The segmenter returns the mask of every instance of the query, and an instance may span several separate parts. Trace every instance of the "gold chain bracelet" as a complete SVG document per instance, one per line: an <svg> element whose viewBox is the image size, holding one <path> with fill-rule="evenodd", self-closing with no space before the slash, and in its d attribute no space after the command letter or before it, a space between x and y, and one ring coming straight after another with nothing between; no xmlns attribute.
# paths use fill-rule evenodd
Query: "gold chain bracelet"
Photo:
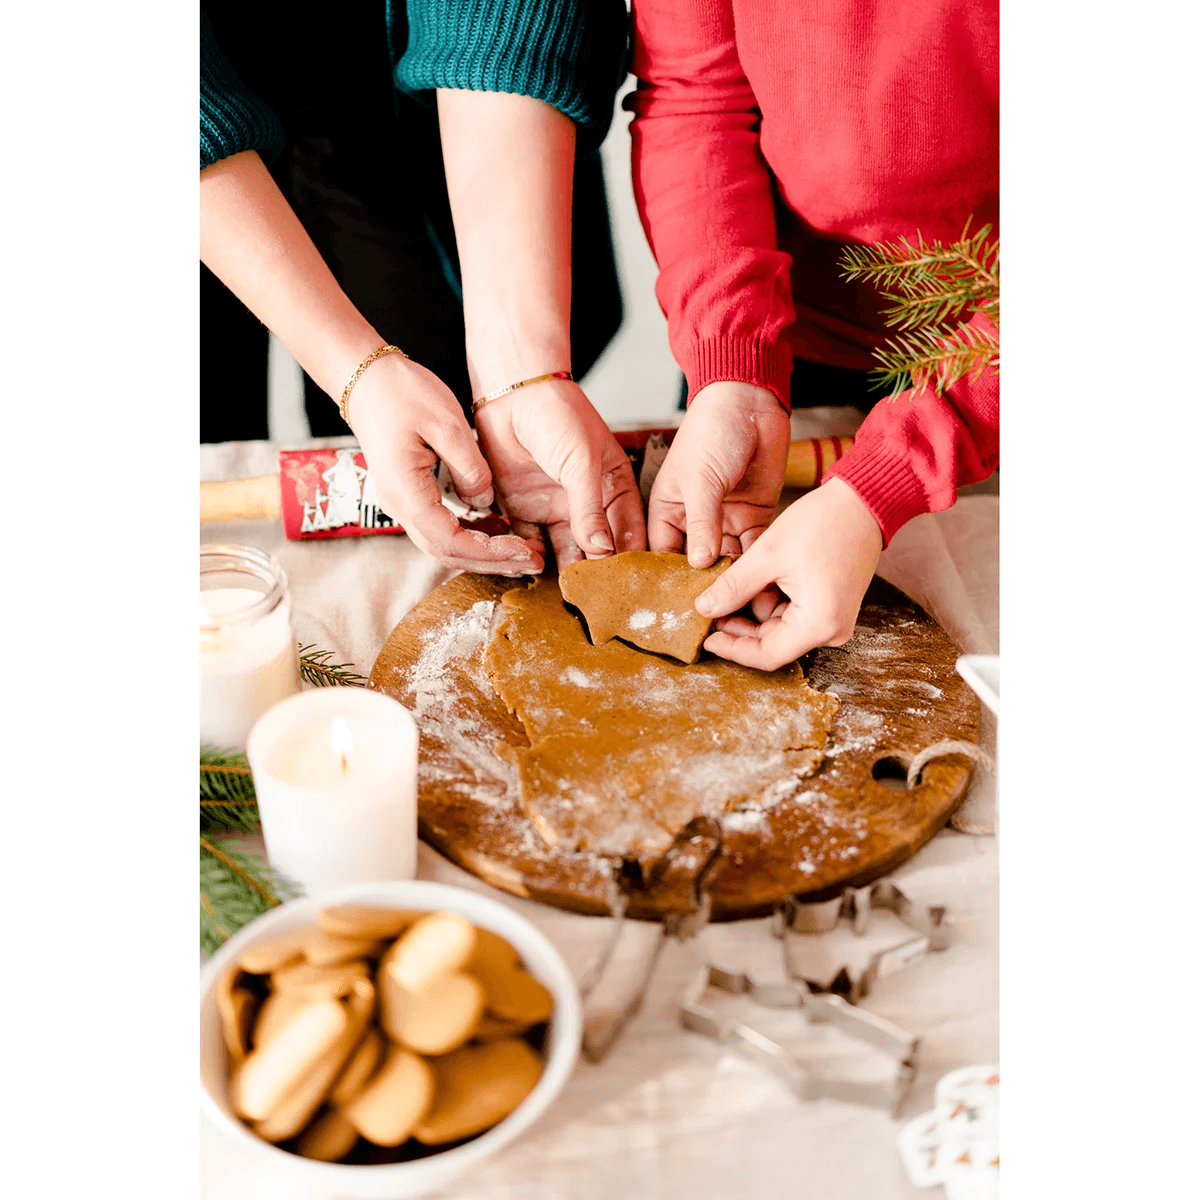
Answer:
<svg viewBox="0 0 1200 1200"><path fill-rule="evenodd" d="M352 389L358 380L371 364L381 357L388 354L398 354L407 359L409 356L399 348L393 345L385 345L368 355L357 367L349 379L337 404L342 418L349 426L348 409L348 403Z"/></svg>
<svg viewBox="0 0 1200 1200"><path fill-rule="evenodd" d="M491 401L518 389L540 382L555 379L574 381L572 371L558 371L532 377L503 387L488 393L473 401L472 412L477 412L482 406Z"/></svg>

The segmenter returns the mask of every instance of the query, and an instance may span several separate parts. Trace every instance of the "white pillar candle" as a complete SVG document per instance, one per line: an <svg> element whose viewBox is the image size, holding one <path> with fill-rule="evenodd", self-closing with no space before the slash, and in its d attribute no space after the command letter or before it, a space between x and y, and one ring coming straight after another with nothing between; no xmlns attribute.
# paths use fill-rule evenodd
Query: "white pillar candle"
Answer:
<svg viewBox="0 0 1200 1200"><path fill-rule="evenodd" d="M298 653L291 622L291 605L284 574L272 557L254 547L230 545L201 546L200 632L200 744L241 751L256 719L279 701L301 689Z"/></svg>
<svg viewBox="0 0 1200 1200"><path fill-rule="evenodd" d="M410 713L392 698L364 688L334 687L310 690L282 701L258 720L248 739L247 754L253 775L268 859L272 866L310 894L346 884L414 878L416 870L418 729Z"/></svg>

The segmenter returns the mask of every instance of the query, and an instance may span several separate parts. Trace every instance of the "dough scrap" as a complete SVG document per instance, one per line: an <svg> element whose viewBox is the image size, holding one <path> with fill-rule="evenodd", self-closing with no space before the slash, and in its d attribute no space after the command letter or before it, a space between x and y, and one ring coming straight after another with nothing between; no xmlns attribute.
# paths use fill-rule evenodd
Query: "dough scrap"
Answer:
<svg viewBox="0 0 1200 1200"><path fill-rule="evenodd" d="M676 835L695 815L717 816L741 805L786 798L823 762L823 747L838 704L835 696L810 689L796 664L769 674L716 658L689 666L646 654L617 640L592 646L579 619L566 608L555 579L539 579L530 587L510 590L502 596L502 615L484 655L484 669L497 694L523 724L529 745L497 744L496 754L517 765L522 806L549 846L650 859L664 853Z"/></svg>
<svg viewBox="0 0 1200 1200"><path fill-rule="evenodd" d="M582 611L593 644L599 646L617 637L651 652L666 654L688 664L697 662L703 642L712 628L712 620L701 615L694 607L695 600L732 564L732 558L724 557L707 569L692 568L684 554L643 551L629 551L607 558L577 561L562 570L559 580L562 598Z"/></svg>

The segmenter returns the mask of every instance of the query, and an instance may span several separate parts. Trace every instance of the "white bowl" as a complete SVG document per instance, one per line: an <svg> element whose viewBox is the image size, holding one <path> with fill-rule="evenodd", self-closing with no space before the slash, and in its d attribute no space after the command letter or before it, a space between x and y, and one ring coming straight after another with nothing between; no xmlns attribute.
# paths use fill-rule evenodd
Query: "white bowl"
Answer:
<svg viewBox="0 0 1200 1200"><path fill-rule="evenodd" d="M439 1188L498 1151L528 1128L560 1094L578 1059L581 1036L581 1008L577 987L561 956L541 932L519 914L493 899L447 885L416 880L351 885L308 898L286 902L232 936L205 966L201 976L200 1044L202 1108L220 1132L241 1145L241 1154L255 1156L256 1175L268 1168L277 1194L293 1200L397 1200L424 1195ZM519 953L528 970L548 988L555 1002L547 1033L543 1074L526 1100L503 1121L474 1140L444 1152L407 1162L372 1166L323 1163L298 1157L258 1138L234 1115L226 1094L226 1055L215 998L215 986L221 974L251 945L264 937L315 924L320 909L339 904L359 904L434 911L451 910L507 939Z"/></svg>

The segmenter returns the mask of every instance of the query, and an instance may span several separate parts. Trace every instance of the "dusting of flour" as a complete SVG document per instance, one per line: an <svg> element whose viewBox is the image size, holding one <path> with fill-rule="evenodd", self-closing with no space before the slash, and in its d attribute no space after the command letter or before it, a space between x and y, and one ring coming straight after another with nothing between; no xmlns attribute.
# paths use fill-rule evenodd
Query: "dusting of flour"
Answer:
<svg viewBox="0 0 1200 1200"><path fill-rule="evenodd" d="M493 753L494 735L470 712L457 685L454 672L447 673L446 668L453 659L461 663L457 671L485 694L491 689L482 669L481 652L490 635L497 602L480 601L424 636L422 654L406 673L414 695L414 715L423 735L440 743L443 751L422 756L422 774L445 783L474 800L496 807L512 807L517 793L516 770Z"/></svg>
<svg viewBox="0 0 1200 1200"><path fill-rule="evenodd" d="M587 674L574 665L570 665L566 669L562 677L564 682L567 682L582 688L589 688L593 686L593 682Z"/></svg>

